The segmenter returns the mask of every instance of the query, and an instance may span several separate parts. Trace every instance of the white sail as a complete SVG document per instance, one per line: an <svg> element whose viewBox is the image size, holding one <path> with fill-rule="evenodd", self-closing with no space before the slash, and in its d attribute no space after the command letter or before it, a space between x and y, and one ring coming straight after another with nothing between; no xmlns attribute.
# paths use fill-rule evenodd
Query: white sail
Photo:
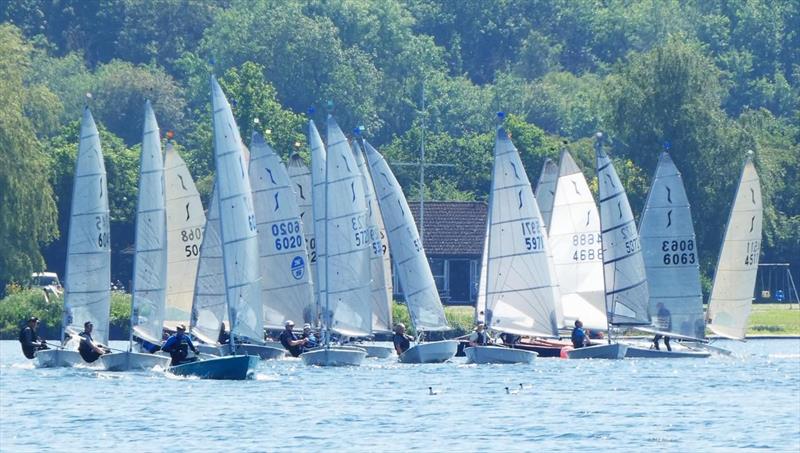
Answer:
<svg viewBox="0 0 800 453"><path fill-rule="evenodd" d="M747 322L750 312L760 253L763 210L759 178L753 161L749 156L744 165L724 236L709 302L707 318L708 327L716 334L735 339L742 339L746 336Z"/></svg>
<svg viewBox="0 0 800 453"><path fill-rule="evenodd" d="M106 345L108 341L110 309L110 241L108 196L106 172L98 132L89 108L85 107L82 115L78 153L76 160L68 237L65 282L64 317L64 331L73 335L83 331L85 322L90 321L94 324L93 339Z"/></svg>
<svg viewBox="0 0 800 453"><path fill-rule="evenodd" d="M481 259L479 280L478 291L476 296L475 319L478 322L485 322L486 318L486 298L487 278L488 250L489 244L488 237L489 231L488 218L485 230Z"/></svg>
<svg viewBox="0 0 800 453"><path fill-rule="evenodd" d="M372 320L370 297L369 236L363 178L359 171L352 151L346 138L333 118L329 116L327 122L327 149L325 195L325 240L320 243L324 248L319 252L326 258L325 297L322 301L325 306L325 324L337 333L347 336L365 336L371 334Z"/></svg>
<svg viewBox="0 0 800 453"><path fill-rule="evenodd" d="M503 127L497 129L489 210L489 223L486 295L486 322L491 329L519 335L558 337L558 318L556 308L559 297L555 275L548 257L548 243L546 229L529 181L518 152Z"/></svg>
<svg viewBox="0 0 800 453"><path fill-rule="evenodd" d="M165 320L184 323L190 320L196 276L206 217L199 194L186 164L174 148L171 142L167 142L164 163L165 172L167 241L167 286Z"/></svg>
<svg viewBox="0 0 800 453"><path fill-rule="evenodd" d="M257 228L253 204L251 186L240 135L229 104L216 79L212 77L212 101L214 132L214 145L220 213L220 230L222 242L226 297L231 335L232 339L235 335L247 337L252 341L260 341L263 337L263 311L261 299Z"/></svg>
<svg viewBox="0 0 800 453"><path fill-rule="evenodd" d="M279 157L259 133L253 133L252 138L249 171L258 229L262 300L264 312L263 322L267 328L282 329L287 319L311 323L315 321L315 308L313 290L309 277L308 259L300 213L287 171Z"/></svg>
<svg viewBox="0 0 800 453"><path fill-rule="evenodd" d="M357 164L363 179L367 209L367 222L369 234L370 248L371 297L372 305L372 331L378 333L387 333L393 330L392 311L392 283L390 253L389 246L382 217L369 171L362 153L361 146L356 142L353 147Z"/></svg>
<svg viewBox="0 0 800 453"><path fill-rule="evenodd" d="M656 331L684 337L702 339L705 328L697 246L692 220L691 211L681 175L668 153L661 153L653 182L642 215L639 229L650 297L649 312ZM671 314L669 318L658 316L659 303Z"/></svg>
<svg viewBox="0 0 800 453"><path fill-rule="evenodd" d="M193 291L193 302L191 313L190 329L192 333L206 343L213 344L217 342L221 325L227 318L227 310L220 227L218 194L217 187L215 183L207 215L202 242L200 248L195 287Z"/></svg>
<svg viewBox="0 0 800 453"><path fill-rule="evenodd" d="M448 325L436 286L422 245L416 225L401 187L384 159L366 140L364 144L371 174L399 277L412 322L418 331L438 331L451 329Z"/></svg>
<svg viewBox="0 0 800 453"><path fill-rule="evenodd" d="M608 325L605 306L601 235L599 214L594 199L583 174L569 153L565 149L561 156L549 231L549 239L561 295L561 303L564 319L563 327L572 328L575 320L580 319L586 328L593 330L606 330Z"/></svg>
<svg viewBox="0 0 800 453"><path fill-rule="evenodd" d="M324 304L326 286L325 273L326 268L325 259L325 238L324 234L325 224L325 186L326 150L318 131L313 120L309 120L308 129L308 139L311 152L312 207L313 221L311 229L314 234L314 246L312 251L315 255L313 280L315 284L315 294L317 306L317 313L321 312L320 305Z"/></svg>
<svg viewBox="0 0 800 453"><path fill-rule="evenodd" d="M301 156L297 153L293 153L286 167L292 186L298 208L304 234L307 253L309 258L308 263L309 267L308 274L309 281L314 285L316 272L316 240L314 234L314 219L312 201L312 181L311 172ZM316 298L316 290L314 292Z"/></svg>
<svg viewBox="0 0 800 453"><path fill-rule="evenodd" d="M649 300L647 282L639 237L635 222L627 197L626 192L617 174L612 161L602 148L602 144L599 139L595 146L600 202L600 219L602 239L606 306L610 324L619 325L650 325L648 309Z"/></svg>
<svg viewBox="0 0 800 453"><path fill-rule="evenodd" d="M559 175L559 168L551 159L546 158L535 191L535 196L543 219L548 230L550 226L557 180Z"/></svg>
<svg viewBox="0 0 800 453"><path fill-rule="evenodd" d="M150 103L148 100L145 106L145 117L141 158L135 236L135 249L132 306L132 317L133 335L156 344L161 341L165 307L167 272L167 247L164 178L164 170L158 125Z"/></svg>

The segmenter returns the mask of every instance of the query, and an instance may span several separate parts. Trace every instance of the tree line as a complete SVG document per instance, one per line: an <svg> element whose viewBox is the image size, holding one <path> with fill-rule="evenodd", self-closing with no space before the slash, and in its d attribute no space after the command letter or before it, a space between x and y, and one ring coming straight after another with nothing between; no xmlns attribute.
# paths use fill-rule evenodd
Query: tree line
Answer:
<svg viewBox="0 0 800 453"><path fill-rule="evenodd" d="M595 188L591 134L602 129L611 140L612 152L636 213L641 211L659 153L668 146L688 188L706 285L713 271L738 175L747 150L753 150L763 186L765 211L763 261L800 263L800 6L794 0L603 0L100 0L30 0L0 3L0 145L4 164L0 169L0 292L7 281L24 281L33 270L63 270L80 108L88 102L100 127L111 196L112 250L118 252L132 244L144 99L152 100L162 131L171 130L205 197L210 193L213 171L208 75L216 74L230 99L244 138L257 127L284 157L296 151L308 158L304 124L333 113L346 130L363 125L367 138L384 152L390 162L415 161L424 135L427 161L454 165L428 169L424 197L441 200L485 200L489 191L492 141L498 111L508 112L506 123L532 181L537 179L543 160L569 148ZM407 195L418 196L417 176L413 167L394 167ZM131 258L115 254L112 279L129 280Z"/></svg>

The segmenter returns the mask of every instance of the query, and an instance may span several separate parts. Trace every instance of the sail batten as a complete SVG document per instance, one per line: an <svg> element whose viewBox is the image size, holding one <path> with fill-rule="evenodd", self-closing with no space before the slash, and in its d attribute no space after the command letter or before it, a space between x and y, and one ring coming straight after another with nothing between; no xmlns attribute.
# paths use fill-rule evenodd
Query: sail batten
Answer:
<svg viewBox="0 0 800 453"><path fill-rule="evenodd" d="M600 209L600 222L602 234L602 247L603 271L605 283L605 302L609 323L613 325L650 325L650 316L648 310L649 301L648 288L641 248L641 243L630 206L623 186L618 176L612 161L602 148L602 143L598 140L595 148L596 154L596 166L598 170Z"/></svg>
<svg viewBox="0 0 800 453"><path fill-rule="evenodd" d="M401 187L385 160L368 142L364 141L364 145L372 179L378 199L401 286L407 303L411 320L418 331L441 331L450 329L444 314L444 310L412 215Z"/></svg>
<svg viewBox="0 0 800 453"><path fill-rule="evenodd" d="M82 331L85 322L90 321L94 324L93 339L106 345L108 341L110 310L110 229L107 181L99 135L89 108L85 107L83 112L78 150L76 159L67 247L63 324L65 333L75 335Z"/></svg>
<svg viewBox="0 0 800 453"><path fill-rule="evenodd" d="M167 270L167 245L164 170L158 126L149 100L145 107L145 122L140 163L140 170L135 237L136 254L134 260L134 270L131 321L134 335L153 343L161 342L165 307Z"/></svg>
<svg viewBox="0 0 800 453"><path fill-rule="evenodd" d="M313 290L307 268L308 259L303 228L299 211L286 169L275 151L268 145L260 134L254 132L251 142L251 157L249 169L258 228L262 298L264 310L264 323L267 328L280 329L286 320L301 320L308 323L315 322Z"/></svg>
<svg viewBox="0 0 800 453"><path fill-rule="evenodd" d="M558 337L558 315L556 306L559 296L555 275L550 259L546 228L530 183L517 150L503 128L499 128L496 137L489 208L488 255L486 262L486 295L485 315L487 324L493 330L516 334L543 337Z"/></svg>
<svg viewBox="0 0 800 453"><path fill-rule="evenodd" d="M748 157L743 167L724 236L708 306L707 321L708 328L719 335L735 339L742 339L746 336L748 318L750 313L761 248L761 242L763 215L763 205L759 178L752 158Z"/></svg>

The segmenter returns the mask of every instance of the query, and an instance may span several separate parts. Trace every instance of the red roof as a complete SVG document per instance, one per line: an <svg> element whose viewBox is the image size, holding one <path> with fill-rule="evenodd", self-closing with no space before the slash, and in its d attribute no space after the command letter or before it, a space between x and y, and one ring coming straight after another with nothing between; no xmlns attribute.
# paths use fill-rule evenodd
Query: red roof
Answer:
<svg viewBox="0 0 800 453"><path fill-rule="evenodd" d="M439 201L425 201L424 206L424 218L425 228L423 245L428 256L469 256L480 257L482 253L487 217L487 202ZM419 230L419 202L410 202L409 206L416 221Z"/></svg>

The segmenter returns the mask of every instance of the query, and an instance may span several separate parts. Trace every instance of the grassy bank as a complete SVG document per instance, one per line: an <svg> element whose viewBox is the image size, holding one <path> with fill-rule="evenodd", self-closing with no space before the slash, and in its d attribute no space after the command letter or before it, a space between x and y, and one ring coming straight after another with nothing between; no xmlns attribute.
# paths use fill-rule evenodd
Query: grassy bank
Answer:
<svg viewBox="0 0 800 453"><path fill-rule="evenodd" d="M46 302L42 290L21 290L12 293L0 301L0 339L16 339L20 328L28 317L37 316L41 320L40 335L53 339L59 336L62 311L62 299L57 299ZM800 308L797 303L790 306L786 304L754 304L749 324L748 335L800 335ZM130 308L130 294L116 293L112 294L111 317L111 339L126 339L128 335ZM447 306L444 312L454 331L446 333L447 337L456 337L471 332L473 325L474 308L467 306ZM414 334L406 305L395 303L393 307L394 322L402 322L409 327L410 332ZM429 338L436 339L439 334L432 334Z"/></svg>
<svg viewBox="0 0 800 453"><path fill-rule="evenodd" d="M800 305L796 304L789 305L787 304L753 304L751 315L749 320L748 335L800 335Z"/></svg>

